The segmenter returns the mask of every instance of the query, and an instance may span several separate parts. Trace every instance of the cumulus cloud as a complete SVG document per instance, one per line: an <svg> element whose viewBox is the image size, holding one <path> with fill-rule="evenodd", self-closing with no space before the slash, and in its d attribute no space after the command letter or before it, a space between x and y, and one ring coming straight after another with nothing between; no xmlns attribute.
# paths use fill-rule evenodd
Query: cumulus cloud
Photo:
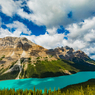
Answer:
<svg viewBox="0 0 95 95"><path fill-rule="evenodd" d="M9 24L5 25L9 28L10 28L10 30L13 28L16 30L12 33L13 32L8 30L8 29L6 29L0 28L0 37L11 36L13 36L20 37L21 33L27 34L30 35L31 33L31 31L22 23L18 21L15 21L11 24Z"/></svg>
<svg viewBox="0 0 95 95"><path fill-rule="evenodd" d="M34 12L31 14L29 14L25 12L21 9L22 10L18 10L18 13L21 17L26 18L34 22L35 24L40 25L46 25L47 28L59 27L57 26L62 25L65 27L65 26L74 22L78 22L82 20L86 19L94 15L95 15L95 14L92 14L95 12L94 8L95 9L94 3L95 5L95 0L76 0L78 1L74 0L51 0L53 1L49 0L31 0L27 1L27 6L30 7L28 8Z"/></svg>
<svg viewBox="0 0 95 95"><path fill-rule="evenodd" d="M13 36L11 32L9 31L7 30L9 29L6 29L0 28L0 38L2 38L8 36Z"/></svg>
<svg viewBox="0 0 95 95"><path fill-rule="evenodd" d="M57 26L56 29L54 26L53 28L47 29L47 32L51 35L56 34L57 30Z"/></svg>
<svg viewBox="0 0 95 95"><path fill-rule="evenodd" d="M20 0L14 2L13 0L0 0L1 11L7 15L10 16L12 16L13 14L17 14L24 18L25 18L33 22L38 25L45 25L48 29L52 29L53 27L57 27L57 28L61 25L65 26L74 22L80 22L80 21L88 18L95 15L95 10L94 10L95 8L94 3L95 5L95 0L76 0L78 1L74 0L51 0L53 1L49 0ZM32 11L34 12L29 14L23 10L24 9L20 7L25 5L22 5L22 2L25 1L26 1L26 6ZM6 2L8 3L5 3Z"/></svg>
<svg viewBox="0 0 95 95"><path fill-rule="evenodd" d="M92 56L91 53L95 53L95 49L94 51L95 45L95 17L92 18L90 18L83 21L85 22L75 23L70 25L66 27L67 31L68 29L70 33L66 36L68 36L68 40L64 41L63 39L63 44L70 46L77 50L77 49L81 49L82 50L87 54L90 56Z"/></svg>
<svg viewBox="0 0 95 95"><path fill-rule="evenodd" d="M23 32L24 33L30 35L31 33L31 31L22 23L18 21L15 21L11 24L5 25L11 29L13 28L17 29L14 31L14 34L19 35Z"/></svg>
<svg viewBox="0 0 95 95"><path fill-rule="evenodd" d="M64 34L58 34L50 35L46 33L45 35L35 36L36 35L26 36L26 37L33 42L35 42L35 43L44 47L48 49L54 48L60 46L62 46L62 42L64 37ZM23 36L23 35L22 34L22 36Z"/></svg>
<svg viewBox="0 0 95 95"><path fill-rule="evenodd" d="M20 0L15 2L12 0L0 0L1 11L5 14L9 16L11 16L17 13L17 10L19 10L21 6L21 2L23 1Z"/></svg>

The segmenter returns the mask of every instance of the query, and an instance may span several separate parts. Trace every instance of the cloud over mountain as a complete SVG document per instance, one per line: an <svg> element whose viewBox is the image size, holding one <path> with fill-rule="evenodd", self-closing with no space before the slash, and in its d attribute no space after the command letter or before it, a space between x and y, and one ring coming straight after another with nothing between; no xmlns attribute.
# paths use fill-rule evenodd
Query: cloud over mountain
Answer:
<svg viewBox="0 0 95 95"><path fill-rule="evenodd" d="M75 49L80 49L84 51L91 57L95 59L94 51L95 41L95 0L51 0L53 1L49 0L0 0L0 13L7 15L5 16L11 17L11 18L3 21L4 18L1 15L0 18L1 18L0 23L0 37L11 36L17 36L17 37L21 36L25 36L32 41L47 48L54 48L58 46L65 46L67 45L74 48ZM45 26L46 28L47 29L40 28L43 30L39 30L39 27ZM26 22L21 21L23 20L27 20L29 22L26 26ZM37 30L35 27L33 31L32 28L35 26L37 26ZM59 34L58 29L60 29L61 31ZM61 29L60 28L60 26L65 27ZM36 35L37 33L38 31L40 35ZM19 18L19 19L15 17L16 16L20 17ZM67 33L65 33L65 31L70 31ZM12 19L13 21L10 22L11 19ZM6 21L10 23L5 23ZM43 33L40 31L44 31ZM14 29L14 31L11 30ZM1 27L4 26L6 27ZM22 35L25 34L27 35Z"/></svg>

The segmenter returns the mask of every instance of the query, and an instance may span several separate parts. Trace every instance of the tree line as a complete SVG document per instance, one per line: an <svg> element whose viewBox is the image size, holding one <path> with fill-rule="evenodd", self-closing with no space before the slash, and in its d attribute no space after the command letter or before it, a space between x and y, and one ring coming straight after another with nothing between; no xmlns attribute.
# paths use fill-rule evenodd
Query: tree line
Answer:
<svg viewBox="0 0 95 95"><path fill-rule="evenodd" d="M34 90L26 90L28 89L24 90L20 89L19 90L11 89L4 89L0 90L0 95L95 95L95 88L90 88L88 84L86 88L87 89L83 89L81 85L80 89L71 91L70 92L67 88L67 91L63 92L58 88L57 92L54 87L54 91L51 91L51 89L47 90L45 87L44 92L43 94L42 91L43 90L37 90L39 89L36 90L34 86Z"/></svg>

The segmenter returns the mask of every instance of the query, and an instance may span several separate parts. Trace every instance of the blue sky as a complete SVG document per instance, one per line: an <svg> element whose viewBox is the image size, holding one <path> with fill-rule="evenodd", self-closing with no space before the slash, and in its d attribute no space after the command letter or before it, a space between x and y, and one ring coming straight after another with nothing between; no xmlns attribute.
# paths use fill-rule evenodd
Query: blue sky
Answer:
<svg viewBox="0 0 95 95"><path fill-rule="evenodd" d="M52 0L0 0L0 38L7 37L5 36L21 37L25 36L26 37L33 42L46 48L49 49L57 47L66 46L66 45L71 47L77 50L79 49L83 51L87 54L92 58L95 59L95 15L95 0Z"/></svg>

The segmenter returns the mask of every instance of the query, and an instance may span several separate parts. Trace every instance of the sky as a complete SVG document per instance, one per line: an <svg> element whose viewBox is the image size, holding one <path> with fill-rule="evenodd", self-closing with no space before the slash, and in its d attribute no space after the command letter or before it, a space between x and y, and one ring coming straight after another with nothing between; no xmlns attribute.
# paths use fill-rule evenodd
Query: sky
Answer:
<svg viewBox="0 0 95 95"><path fill-rule="evenodd" d="M33 42L44 47L45 48L49 49L53 49L57 47L68 46L74 48L75 50L79 50L79 49L83 51L89 56L93 59L95 59L95 0L0 0L0 38L7 37L5 36L19 37L23 37L23 36L27 38Z"/></svg>

